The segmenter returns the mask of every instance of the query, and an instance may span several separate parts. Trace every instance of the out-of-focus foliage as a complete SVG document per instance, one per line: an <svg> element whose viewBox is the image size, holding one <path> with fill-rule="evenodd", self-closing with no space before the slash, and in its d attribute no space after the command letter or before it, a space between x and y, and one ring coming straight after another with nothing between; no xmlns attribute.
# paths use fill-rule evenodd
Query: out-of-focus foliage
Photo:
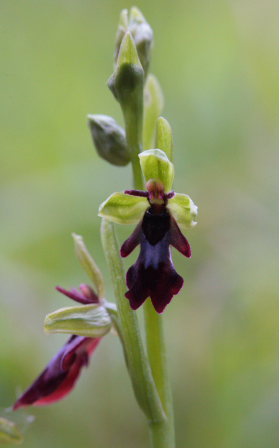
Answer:
<svg viewBox="0 0 279 448"><path fill-rule="evenodd" d="M155 40L154 54L150 69L158 77L165 94L165 115L174 129L175 190L188 193L199 206L199 225L188 233L194 257L189 261L174 253L178 270L186 279L183 292L173 300L166 313L166 323L179 447L250 448L278 448L279 392L278 190L279 41L278 2L254 0L173 1L161 0L141 0L138 4L154 30ZM133 4L130 0L82 0L34 1L2 0L0 20L0 101L1 169L0 296L0 408L8 407L19 393L30 384L61 345L64 336L45 336L42 331L44 315L70 303L53 290L56 284L69 288L87 280L75 257L70 236L73 231L84 235L95 258L109 280L99 240L98 205L113 192L131 187L130 167L116 168L99 159L93 149L86 121L87 113L109 114L123 124L120 109L105 84L112 72L115 33L120 10ZM100 447L144 446L146 442L145 422L134 400L117 338L112 335L106 338L72 395L53 407L26 411L38 417L26 433L23 448ZM130 229L120 228L119 234L122 241ZM107 287L108 299L112 298L112 287Z"/></svg>
<svg viewBox="0 0 279 448"><path fill-rule="evenodd" d="M5 418L0 417L0 445L5 444L13 444L17 445L21 443L22 443L23 439L22 435L19 430L15 423Z"/></svg>

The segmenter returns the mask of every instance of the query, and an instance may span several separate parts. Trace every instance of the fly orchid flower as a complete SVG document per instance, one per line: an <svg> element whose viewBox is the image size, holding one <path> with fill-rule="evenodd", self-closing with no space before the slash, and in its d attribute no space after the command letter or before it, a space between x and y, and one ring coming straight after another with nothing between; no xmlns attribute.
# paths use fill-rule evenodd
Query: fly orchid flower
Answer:
<svg viewBox="0 0 279 448"><path fill-rule="evenodd" d="M18 399L12 408L15 410L29 405L40 406L47 405L55 402L63 398L72 391L83 367L88 366L89 360L101 340L101 337L87 337L80 335L82 330L72 331L79 334L73 334L62 348L52 359L44 370L33 383ZM59 313L63 312L68 318L68 326L70 321L69 314L69 310L72 310L72 317L75 313L76 320L82 321L83 315L74 311L82 307L85 311L97 308L102 308L100 304L99 299L93 290L87 285L80 285L80 290L74 289L69 291L57 286L57 290L68 297L84 305L81 307L63 308ZM107 326L103 334L110 328L108 321ZM70 332L68 331L55 331L58 332Z"/></svg>
<svg viewBox="0 0 279 448"><path fill-rule="evenodd" d="M183 279L175 270L171 256L170 246L174 247L186 257L191 257L191 247L179 228L189 228L196 224L195 220L197 213L197 208L189 196L171 191L173 179L173 166L164 152L159 149L143 151L139 156L142 170L146 183L147 191L133 190L127 190L123 193L114 193L100 206L99 215L117 223L139 223L132 234L124 243L121 248L121 256L126 257L140 244L140 251L137 261L127 272L126 281L128 289L126 296L129 300L132 309L138 309L149 296L156 311L161 314L169 302L180 290L183 284Z"/></svg>

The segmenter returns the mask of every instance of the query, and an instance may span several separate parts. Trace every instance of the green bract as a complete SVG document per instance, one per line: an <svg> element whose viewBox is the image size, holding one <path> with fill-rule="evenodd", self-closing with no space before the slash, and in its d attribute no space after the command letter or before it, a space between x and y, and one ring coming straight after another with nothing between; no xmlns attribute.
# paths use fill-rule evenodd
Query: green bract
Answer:
<svg viewBox="0 0 279 448"><path fill-rule="evenodd" d="M112 325L110 317L106 309L102 306L94 304L87 305L84 305L72 307L62 308L46 316L44 324L44 329L49 333L63 333L76 335L95 338L101 337L110 331Z"/></svg>
<svg viewBox="0 0 279 448"><path fill-rule="evenodd" d="M0 417L0 444L19 444L23 441L23 437L15 423L9 420Z"/></svg>
<svg viewBox="0 0 279 448"><path fill-rule="evenodd" d="M104 280L101 272L92 256L90 254L83 240L82 236L73 233L72 236L74 241L75 251L78 258L82 266L87 273L89 277L93 282L97 290L97 294L99 298L104 298L105 295Z"/></svg>
<svg viewBox="0 0 279 448"><path fill-rule="evenodd" d="M143 136L143 143L144 149L149 149L154 147L154 142L156 121L160 115L162 111L164 102L163 94L159 83L157 79L154 75L150 74L147 78L144 89L144 113Z"/></svg>
<svg viewBox="0 0 279 448"><path fill-rule="evenodd" d="M129 31L127 31L122 40L114 72L108 81L108 85L115 97L120 103L123 108L132 102L131 101L135 102L143 87L143 82L144 72L140 62L134 40Z"/></svg>
<svg viewBox="0 0 279 448"><path fill-rule="evenodd" d="M186 228L192 227L196 225L196 218L198 209L192 200L188 195L176 193L174 198L170 199L168 203L168 208L175 219L180 226Z"/></svg>
<svg viewBox="0 0 279 448"><path fill-rule="evenodd" d="M141 168L146 182L151 179L160 180L164 186L165 192L171 191L173 182L174 175L174 171L173 164L169 160L166 154L162 150L158 149L151 149L143 152L139 154Z"/></svg>
<svg viewBox="0 0 279 448"><path fill-rule="evenodd" d="M156 127L156 147L159 148L165 152L165 153L171 162L172 161L173 145L172 131L170 126L168 122L165 118L161 117L160 116L157 120Z"/></svg>
<svg viewBox="0 0 279 448"><path fill-rule="evenodd" d="M121 192L117 192L112 194L109 198L100 205L99 212L99 216L107 219L113 222L120 224L132 224L136 223L140 220L148 206L146 198L127 195Z"/></svg>
<svg viewBox="0 0 279 448"><path fill-rule="evenodd" d="M114 57L114 61L116 64L121 43L124 36L128 28L128 11L127 9L123 9L120 14L119 22L117 31L116 35L116 39Z"/></svg>

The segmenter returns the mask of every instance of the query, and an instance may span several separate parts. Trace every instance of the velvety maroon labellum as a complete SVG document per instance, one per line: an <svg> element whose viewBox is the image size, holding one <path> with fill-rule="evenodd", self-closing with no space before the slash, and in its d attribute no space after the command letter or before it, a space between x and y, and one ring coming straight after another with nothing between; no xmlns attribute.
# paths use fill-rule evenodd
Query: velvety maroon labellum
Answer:
<svg viewBox="0 0 279 448"><path fill-rule="evenodd" d="M140 254L135 264L129 268L126 278L127 285L129 289L125 295L129 300L132 309L137 309L149 296L157 313L163 312L167 304L171 301L172 297L179 292L183 284L183 279L175 270L171 257L170 244L187 257L191 257L191 249L187 240L181 232L176 222L169 212L166 206L168 197L165 195L163 204L152 204L146 211L142 220L138 225L132 234L124 243L121 248L121 256L126 258L140 243Z"/></svg>

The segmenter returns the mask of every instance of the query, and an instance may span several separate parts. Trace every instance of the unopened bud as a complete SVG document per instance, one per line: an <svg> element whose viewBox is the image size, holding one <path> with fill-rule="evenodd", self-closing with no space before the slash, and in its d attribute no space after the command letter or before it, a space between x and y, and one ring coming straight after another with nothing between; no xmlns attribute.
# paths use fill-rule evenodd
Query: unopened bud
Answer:
<svg viewBox="0 0 279 448"><path fill-rule="evenodd" d="M123 9L120 14L120 17L116 36L116 40L114 56L114 62L116 63L118 56L121 43L124 36L128 28L129 23L128 22L128 11L127 9Z"/></svg>
<svg viewBox="0 0 279 448"><path fill-rule="evenodd" d="M106 160L113 165L124 166L128 164L130 160L130 154L127 146L124 128L120 127L112 117L104 115L88 115L88 123L92 136L93 142L100 157Z"/></svg>
<svg viewBox="0 0 279 448"><path fill-rule="evenodd" d="M115 97L120 103L122 108L124 109L128 107L136 107L139 100L142 104L142 96L144 72L140 62L134 40L130 32L128 30L122 40L114 72L108 81L108 85Z"/></svg>
<svg viewBox="0 0 279 448"><path fill-rule="evenodd" d="M151 58L151 52L153 40L153 31L143 15L139 9L133 6L128 17L128 10L124 9L121 13L116 37L116 42L114 58L116 64L122 40L126 32L129 31L133 37L138 55L143 69L145 78L146 78Z"/></svg>
<svg viewBox="0 0 279 448"><path fill-rule="evenodd" d="M130 14L129 29L134 39L139 57L146 77L148 72L149 67L151 58L151 52L153 40L153 31L152 29L138 8L133 7Z"/></svg>

